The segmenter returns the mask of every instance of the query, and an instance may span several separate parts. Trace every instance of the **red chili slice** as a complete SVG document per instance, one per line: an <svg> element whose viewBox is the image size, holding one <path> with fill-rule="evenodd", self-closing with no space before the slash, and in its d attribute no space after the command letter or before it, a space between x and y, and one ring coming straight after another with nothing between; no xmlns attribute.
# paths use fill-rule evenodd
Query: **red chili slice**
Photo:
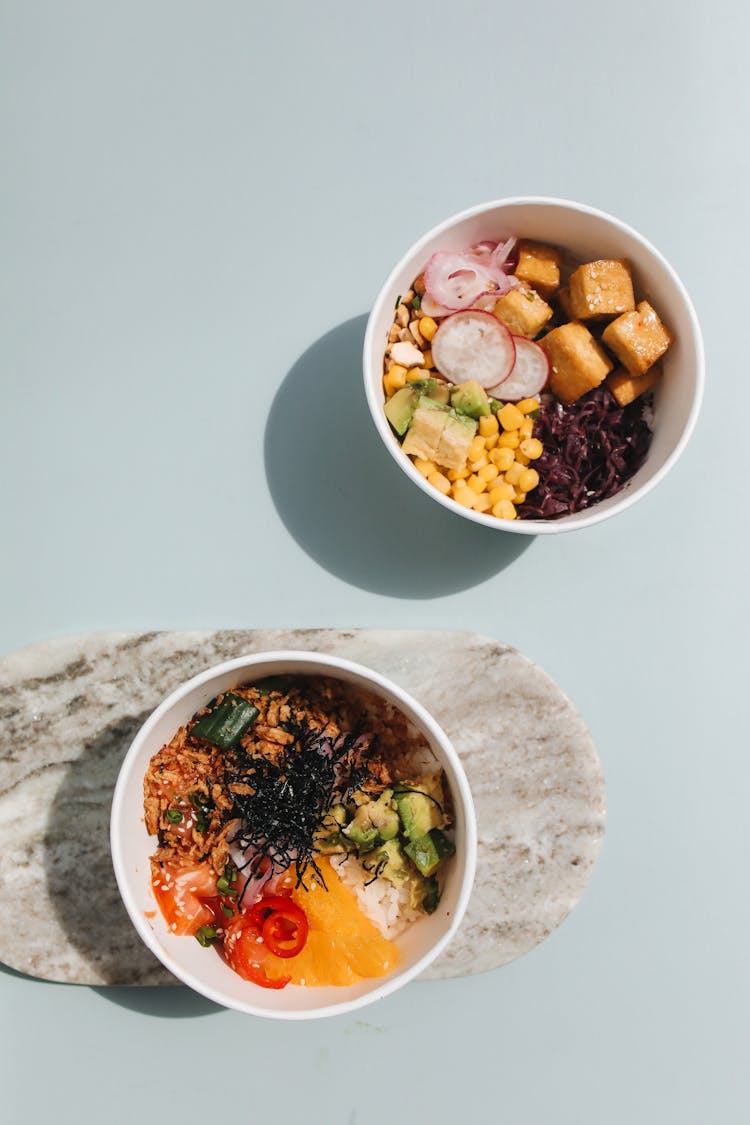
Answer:
<svg viewBox="0 0 750 1125"><path fill-rule="evenodd" d="M264 921L262 929L263 939L271 952L281 958L294 957L302 951L306 943L309 929L307 918L303 910L293 902L286 900L284 906L273 910Z"/></svg>

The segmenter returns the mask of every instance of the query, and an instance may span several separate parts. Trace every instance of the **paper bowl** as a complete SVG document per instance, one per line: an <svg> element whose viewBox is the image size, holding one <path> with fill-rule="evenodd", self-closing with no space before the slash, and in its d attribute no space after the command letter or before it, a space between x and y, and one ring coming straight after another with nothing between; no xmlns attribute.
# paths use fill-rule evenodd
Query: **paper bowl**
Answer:
<svg viewBox="0 0 750 1125"><path fill-rule="evenodd" d="M123 762L114 793L111 816L111 850L118 887L128 913L141 938L170 972L197 992L223 1006L254 1015L284 1019L307 1019L350 1012L388 995L418 976L444 949L458 929L468 902L476 867L476 824L471 794L461 763L449 739L429 713L414 699L384 676L347 660L313 653L291 651L256 654L235 659L204 671L175 690L151 715L134 739ZM387 977L366 980L348 987L303 987L290 985L280 990L267 989L242 979L227 966L216 950L202 948L194 938L171 934L157 907L151 890L149 858L157 843L146 831L143 808L143 777L151 758L195 712L231 686L270 675L295 673L330 676L372 692L398 708L425 737L444 772L453 800L456 853L446 872L444 892L436 912L417 921L397 940L401 960Z"/></svg>
<svg viewBox="0 0 750 1125"><path fill-rule="evenodd" d="M670 263L643 236L617 218L580 203L545 197L515 197L478 205L440 223L410 247L392 271L378 294L367 324L363 361L367 402L378 433L405 475L433 500L466 519L500 531L526 535L553 534L591 526L624 511L655 488L679 459L693 430L701 404L704 381L704 352L700 327L689 295ZM631 262L637 299L651 302L676 339L663 359L664 376L655 389L653 440L644 464L618 494L587 509L555 520L501 520L465 508L432 487L403 452L384 414L383 359L397 297L408 289L434 251L463 248L483 239L498 239L509 234L562 246L582 261L603 258L627 258Z"/></svg>

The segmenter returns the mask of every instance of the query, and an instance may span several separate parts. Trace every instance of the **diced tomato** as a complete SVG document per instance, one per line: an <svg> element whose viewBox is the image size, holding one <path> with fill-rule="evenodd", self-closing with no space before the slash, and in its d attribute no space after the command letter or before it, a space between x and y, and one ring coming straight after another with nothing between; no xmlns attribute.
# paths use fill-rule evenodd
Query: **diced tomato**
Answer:
<svg viewBox="0 0 750 1125"><path fill-rule="evenodd" d="M186 868L171 864L154 865L152 872L152 887L155 898L171 932L178 935L194 934L202 926L212 923L214 916L212 909L202 899L217 896L216 876L208 863Z"/></svg>
<svg viewBox="0 0 750 1125"><path fill-rule="evenodd" d="M244 979L267 988L280 989L289 983L290 977L282 977L272 980L267 976L263 968L263 962L267 954L267 948L256 926L247 914L242 914L228 924L226 928L223 946L225 955L232 969Z"/></svg>

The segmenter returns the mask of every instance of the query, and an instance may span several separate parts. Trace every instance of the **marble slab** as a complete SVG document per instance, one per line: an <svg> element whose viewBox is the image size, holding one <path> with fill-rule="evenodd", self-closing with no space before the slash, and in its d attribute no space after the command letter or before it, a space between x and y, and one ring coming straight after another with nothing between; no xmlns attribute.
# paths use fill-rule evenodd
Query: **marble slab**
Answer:
<svg viewBox="0 0 750 1125"><path fill-rule="evenodd" d="M176 983L140 941L119 899L107 844L110 801L120 763L137 729L164 696L199 670L243 653L277 649L317 650L351 658L388 675L419 699L448 731L462 759L475 797L480 832L477 882L462 930L425 976L432 978L456 977L496 968L528 952L558 927L582 895L599 852L604 832L605 790L598 755L581 716L548 675L512 648L473 633L359 629L355 630L269 630L89 635L50 641L21 650L0 661L0 959L10 967L46 980L101 985L147 985Z"/></svg>

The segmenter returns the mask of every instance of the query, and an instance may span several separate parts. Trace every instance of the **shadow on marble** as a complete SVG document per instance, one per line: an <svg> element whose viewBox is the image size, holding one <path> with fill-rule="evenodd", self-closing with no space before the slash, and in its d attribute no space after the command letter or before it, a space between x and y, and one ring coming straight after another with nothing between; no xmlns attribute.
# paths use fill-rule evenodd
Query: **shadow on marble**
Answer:
<svg viewBox="0 0 750 1125"><path fill-rule="evenodd" d="M316 341L295 363L274 397L265 432L265 466L270 492L282 520L302 549L329 572L358 588L402 598L433 598L477 585L508 566L533 542L533 538L496 531L468 522L433 502L404 476L383 446L370 417L362 386L361 358L366 316L359 316L341 324Z"/></svg>
<svg viewBox="0 0 750 1125"><path fill-rule="evenodd" d="M183 985L176 985L172 987L92 987L91 991L119 1007L145 1015L160 1018L180 1019L201 1017L225 1011L225 1009Z"/></svg>
<svg viewBox="0 0 750 1125"><path fill-rule="evenodd" d="M79 757L70 763L53 801L43 842L45 874L49 898L65 936L102 983L156 985L171 982L173 978L141 941L128 916L119 896L111 861L109 842L109 818L111 797L122 760L133 737L151 711L124 717L106 727L85 745Z"/></svg>

